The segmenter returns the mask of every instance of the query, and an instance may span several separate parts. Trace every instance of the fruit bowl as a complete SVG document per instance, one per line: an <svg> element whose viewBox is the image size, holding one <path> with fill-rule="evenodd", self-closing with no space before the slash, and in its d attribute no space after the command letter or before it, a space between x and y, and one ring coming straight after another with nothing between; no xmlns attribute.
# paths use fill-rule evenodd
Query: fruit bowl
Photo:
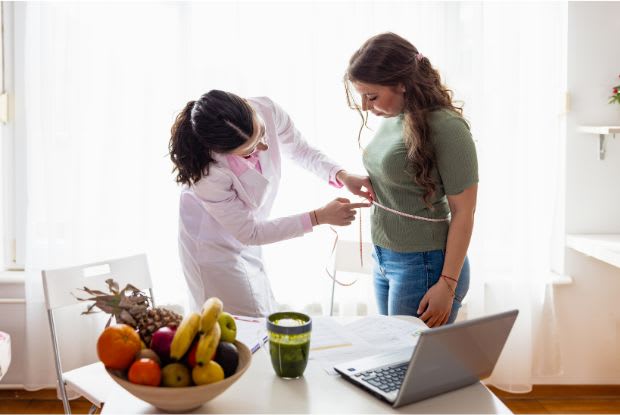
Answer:
<svg viewBox="0 0 620 415"><path fill-rule="evenodd" d="M218 396L239 379L249 367L251 363L252 354L246 345L238 341L234 341L239 353L239 363L236 372L232 375L220 381L214 383L196 386L180 387L161 387L139 385L130 382L126 379L117 375L114 371L106 370L114 381L134 396L142 400L151 404L159 409L169 412L182 412L197 408L206 402Z"/></svg>

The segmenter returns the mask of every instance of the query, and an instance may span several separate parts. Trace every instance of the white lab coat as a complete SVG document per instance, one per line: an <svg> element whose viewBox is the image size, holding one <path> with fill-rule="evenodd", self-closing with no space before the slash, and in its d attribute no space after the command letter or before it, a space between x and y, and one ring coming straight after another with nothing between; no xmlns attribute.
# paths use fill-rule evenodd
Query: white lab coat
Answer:
<svg viewBox="0 0 620 415"><path fill-rule="evenodd" d="M268 150L260 152L259 157L262 173L250 168L237 177L230 168L225 155L215 155L217 163L210 164L209 174L191 186L183 188L180 199L179 247L182 266L190 294L190 306L192 310L199 310L204 301L211 296L217 296L223 301L225 310L233 314L252 316L264 316L274 311L277 306L263 264L260 245L276 242L304 235L302 219L305 213L274 219L269 218L279 186L281 175L281 154L285 154L306 169L327 181L340 169L338 165L306 142L287 114L268 97L248 99L253 108L260 114L265 123Z"/></svg>

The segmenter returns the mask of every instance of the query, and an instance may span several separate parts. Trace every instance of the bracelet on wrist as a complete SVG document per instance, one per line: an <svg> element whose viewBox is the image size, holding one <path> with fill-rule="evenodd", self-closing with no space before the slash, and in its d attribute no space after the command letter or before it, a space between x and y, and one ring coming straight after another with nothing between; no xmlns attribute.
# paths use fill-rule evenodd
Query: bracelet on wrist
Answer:
<svg viewBox="0 0 620 415"><path fill-rule="evenodd" d="M455 298L456 296L456 295L455 291L445 279L443 279L443 280L448 288L451 294L452 294L452 298Z"/></svg>
<svg viewBox="0 0 620 415"><path fill-rule="evenodd" d="M440 278L445 278L454 282L458 283L458 279L448 276L444 274L442 274L441 273Z"/></svg>
<svg viewBox="0 0 620 415"><path fill-rule="evenodd" d="M318 220L318 218L316 214L316 210L314 210L312 211L315 221L316 225L319 225L320 224Z"/></svg>

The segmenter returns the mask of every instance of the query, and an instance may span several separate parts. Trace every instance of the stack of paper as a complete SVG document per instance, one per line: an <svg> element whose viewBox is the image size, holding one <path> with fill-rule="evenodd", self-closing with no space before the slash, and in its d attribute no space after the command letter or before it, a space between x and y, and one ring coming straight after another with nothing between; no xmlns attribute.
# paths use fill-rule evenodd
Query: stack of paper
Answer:
<svg viewBox="0 0 620 415"><path fill-rule="evenodd" d="M414 347L417 343L420 332L428 328L421 320L416 319L412 321L402 320L379 315L362 318L348 324L341 324L333 319L324 317L313 318L310 359L316 360L330 374L336 374L333 368L336 364L369 356L387 351Z"/></svg>

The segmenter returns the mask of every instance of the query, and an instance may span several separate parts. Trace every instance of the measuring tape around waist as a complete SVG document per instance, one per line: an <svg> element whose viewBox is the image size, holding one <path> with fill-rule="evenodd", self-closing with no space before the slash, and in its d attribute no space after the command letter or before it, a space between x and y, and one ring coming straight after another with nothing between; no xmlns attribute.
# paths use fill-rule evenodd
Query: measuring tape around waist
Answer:
<svg viewBox="0 0 620 415"><path fill-rule="evenodd" d="M375 201L372 202L373 205L392 213L405 217L417 220L432 222L446 222L450 221L450 217L442 218L428 218L420 216L408 214L403 212L398 211L394 209L389 208ZM361 208L360 210L360 224L361 222Z"/></svg>

